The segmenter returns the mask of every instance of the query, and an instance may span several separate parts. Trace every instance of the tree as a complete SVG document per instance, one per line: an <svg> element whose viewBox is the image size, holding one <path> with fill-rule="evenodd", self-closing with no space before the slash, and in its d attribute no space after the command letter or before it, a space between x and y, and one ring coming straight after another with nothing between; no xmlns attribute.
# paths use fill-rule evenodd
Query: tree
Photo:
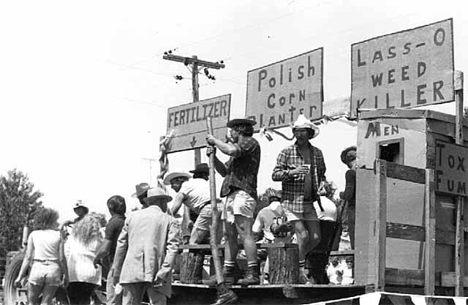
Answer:
<svg viewBox="0 0 468 305"><path fill-rule="evenodd" d="M44 195L39 191L34 191L34 184L30 182L28 176L15 168L14 170L8 171L7 176L0 176L0 236L5 238L5 247L3 247L5 253L0 253L0 257L4 255L8 252L18 250L21 246L23 228L38 209L42 208L42 202L38 200Z"/></svg>

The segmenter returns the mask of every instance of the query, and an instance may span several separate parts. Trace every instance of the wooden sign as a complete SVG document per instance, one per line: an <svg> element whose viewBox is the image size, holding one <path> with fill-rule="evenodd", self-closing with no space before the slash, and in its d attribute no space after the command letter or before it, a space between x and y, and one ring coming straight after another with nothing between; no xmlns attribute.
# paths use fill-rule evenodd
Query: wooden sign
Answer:
<svg viewBox="0 0 468 305"><path fill-rule="evenodd" d="M452 18L443 21L404 31L379 37L353 44L351 49L352 73L351 116L356 118L358 109L410 108L454 101L454 84L453 77L454 67Z"/></svg>
<svg viewBox="0 0 468 305"><path fill-rule="evenodd" d="M206 146L206 136L207 134L206 117L212 117L213 131L214 136L223 139L227 133L227 129L226 124L229 120L230 116L231 95L229 94L193 103L186 104L174 107L168 109L167 124L167 129L168 135L173 129L174 135L170 142L167 153L196 149Z"/></svg>
<svg viewBox="0 0 468 305"><path fill-rule="evenodd" d="M439 141L436 141L436 156L435 179L435 189L440 192L463 196L468 196L468 147Z"/></svg>
<svg viewBox="0 0 468 305"><path fill-rule="evenodd" d="M264 126L268 128L278 128L287 126L296 120L300 113L302 113L311 120L322 118L323 86L323 47L315 50L256 69L249 71L247 77L247 91L246 116L257 121L256 130Z"/></svg>

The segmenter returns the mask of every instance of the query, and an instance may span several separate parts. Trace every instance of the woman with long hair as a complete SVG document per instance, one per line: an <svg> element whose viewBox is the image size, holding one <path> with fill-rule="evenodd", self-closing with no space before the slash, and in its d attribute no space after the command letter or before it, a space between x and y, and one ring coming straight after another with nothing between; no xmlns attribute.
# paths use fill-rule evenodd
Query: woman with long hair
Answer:
<svg viewBox="0 0 468 305"><path fill-rule="evenodd" d="M102 215L92 212L87 214L81 219L74 223L71 234L68 238L66 245L67 259L69 274L69 280L68 295L72 305L90 304L90 299L95 289L101 285L101 267L93 263L94 260L103 240L100 230L101 228Z"/></svg>
<svg viewBox="0 0 468 305"><path fill-rule="evenodd" d="M58 212L50 208L44 208L36 214L33 220L33 231L29 236L25 256L18 276L15 282L16 287L20 287L22 279L26 276L28 265L32 264L28 280L29 283L28 290L29 305L50 304L59 286L63 284L66 286L68 282L68 275L66 262L64 256L62 235L58 229L58 220L59 216ZM42 302L39 298L42 293Z"/></svg>

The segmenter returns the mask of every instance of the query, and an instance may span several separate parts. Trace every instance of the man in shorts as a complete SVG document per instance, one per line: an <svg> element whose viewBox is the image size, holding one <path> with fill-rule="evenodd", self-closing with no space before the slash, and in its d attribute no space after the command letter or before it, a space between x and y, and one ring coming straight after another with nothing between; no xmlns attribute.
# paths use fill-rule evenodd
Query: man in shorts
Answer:
<svg viewBox="0 0 468 305"><path fill-rule="evenodd" d="M323 156L321 150L311 145L308 140L316 137L319 133L318 127L301 114L292 127L296 142L292 145L285 148L281 151L277 158L277 162L272 175L273 181L282 181L282 204L285 215L288 221L292 223L297 239L299 250L299 283L306 284L308 279L305 273L305 255L319 244L321 235L319 221L313 204L316 202L320 205L320 198L318 193L326 180L325 174L326 168Z"/></svg>
<svg viewBox="0 0 468 305"><path fill-rule="evenodd" d="M210 197L210 186L208 181L209 171L207 163L201 163L192 171L193 175L192 180L189 174L181 172L174 172L167 175L164 180L164 184L168 185L170 184L172 189L177 193L172 203L171 212L172 215L176 215L183 204L197 215L198 215L191 231L189 243L192 244L199 244L206 242L206 238L209 234L209 229L212 222L212 215ZM218 233L218 237L221 238L222 234Z"/></svg>
<svg viewBox="0 0 468 305"><path fill-rule="evenodd" d="M257 198L257 177L259 168L261 151L259 143L252 137L256 121L245 119L234 119L228 122L227 126L230 130L230 136L227 142L216 138L212 135L207 135L207 143L217 148L231 157L227 162L223 164L215 155L215 168L224 178L221 190L221 196L226 198L222 217L224 221L226 241L223 273L226 283L234 280L233 272L235 266L238 249L237 241L239 235L246 253L248 269L244 278L237 282L242 285L252 285L259 284L259 278L257 262L257 249L252 228Z"/></svg>

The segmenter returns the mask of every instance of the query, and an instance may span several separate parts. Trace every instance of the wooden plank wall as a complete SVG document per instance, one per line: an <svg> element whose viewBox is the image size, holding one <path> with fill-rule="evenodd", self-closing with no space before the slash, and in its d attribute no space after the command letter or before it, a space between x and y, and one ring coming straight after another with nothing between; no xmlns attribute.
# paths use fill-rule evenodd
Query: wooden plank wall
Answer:
<svg viewBox="0 0 468 305"><path fill-rule="evenodd" d="M384 161L385 160L377 160L375 165L376 185L378 214L375 224L375 241L378 246L374 259L376 260L374 289L377 291L382 291L386 284L409 285L424 285L426 295L434 295L436 281L435 262L435 246L437 237L435 223L435 205L434 174L432 169L421 169ZM423 184L425 185L425 222L424 226L418 226L387 222L386 217L387 178L391 178ZM424 270L407 270L392 268L386 268L385 264L386 240L387 236L391 238L412 240L424 242L425 251L424 266ZM445 235L445 232L439 232L439 235Z"/></svg>

